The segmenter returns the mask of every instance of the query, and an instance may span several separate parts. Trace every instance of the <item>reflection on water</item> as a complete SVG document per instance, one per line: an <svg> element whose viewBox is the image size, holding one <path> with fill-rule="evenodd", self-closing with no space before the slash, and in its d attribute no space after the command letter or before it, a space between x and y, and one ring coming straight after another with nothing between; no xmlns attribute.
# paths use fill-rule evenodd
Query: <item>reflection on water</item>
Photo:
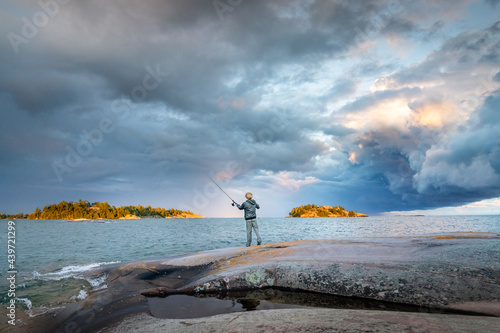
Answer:
<svg viewBox="0 0 500 333"><path fill-rule="evenodd" d="M385 302L366 299L339 296L310 292L285 290L269 288L257 290L194 295L172 295L165 297L148 297L147 301L151 315L160 318L180 319L197 318L227 313L260 310L320 307L327 308L346 309L398 311L413 312L432 312L434 310L417 306Z"/></svg>
<svg viewBox="0 0 500 333"><path fill-rule="evenodd" d="M247 311L255 310L260 305L260 301L259 300L251 299L239 299L237 302L241 304L243 308Z"/></svg>

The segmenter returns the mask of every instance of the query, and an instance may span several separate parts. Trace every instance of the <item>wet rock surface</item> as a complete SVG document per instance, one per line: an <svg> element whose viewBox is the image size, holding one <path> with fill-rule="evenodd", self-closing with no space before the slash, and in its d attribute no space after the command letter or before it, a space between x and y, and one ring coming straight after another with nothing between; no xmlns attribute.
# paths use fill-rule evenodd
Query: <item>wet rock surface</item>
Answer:
<svg viewBox="0 0 500 333"><path fill-rule="evenodd" d="M267 294L279 291L294 291L347 297L360 302L367 300L391 304L390 309L401 311L406 306L414 307L415 313L386 311L377 315L378 310L355 310L359 325L351 330L342 330L349 323L335 314L338 309L286 309L248 312L229 315L230 320L236 322L254 314L281 311L307 311L306 321L318 320L318 333L325 327L330 331L358 332L362 325L376 325L364 331L383 332L400 331L412 323L415 332L436 331L432 328L439 319L445 323L461 323L460 330L468 325L467 331L488 332L492 324L500 327L500 235L488 233L459 233L451 235L440 235L405 238L378 238L307 240L270 244L246 248L231 248L208 251L159 260L136 262L107 270L107 289L97 291L82 302L68 306L63 312L49 318L51 324L43 326L44 331L64 332L76 328L81 332L94 332L103 329L110 333L130 317L145 319L144 325L165 325L179 332L197 332L184 329L199 327L200 332L221 332L208 326L204 328L201 323L215 322L214 327L223 328L220 315L206 321L194 321L193 326L185 327L173 319L158 319L150 316L161 312L161 300L151 301L153 297L168 297L172 295L222 296L233 292L270 290ZM279 326L273 326L274 331L293 326L299 331L304 329L294 316ZM248 307L257 300L250 298L232 299ZM275 324L264 321L261 332ZM319 304L311 304L310 299L299 306L324 306ZM278 302L291 303L285 294ZM227 330L236 332L240 329L230 326ZM484 330L478 329L478 323L484 323ZM413 314L421 319L412 322ZM327 318L326 310L333 319ZM366 309L379 309L370 306ZM444 314L451 312L462 314Z"/></svg>
<svg viewBox="0 0 500 333"><path fill-rule="evenodd" d="M182 293L206 293L265 288L269 287L308 291L345 296L349 296L428 307L462 309L461 304L467 304L462 310L500 316L500 237L495 234L463 234L414 238L387 238L347 240L309 240L272 244L256 247L209 251L164 261L150 262L144 265L157 272L149 276L147 286L142 279L143 296L163 296ZM133 272L140 268L135 266L121 268ZM189 278L180 273L190 271ZM472 305L478 303L477 309Z"/></svg>

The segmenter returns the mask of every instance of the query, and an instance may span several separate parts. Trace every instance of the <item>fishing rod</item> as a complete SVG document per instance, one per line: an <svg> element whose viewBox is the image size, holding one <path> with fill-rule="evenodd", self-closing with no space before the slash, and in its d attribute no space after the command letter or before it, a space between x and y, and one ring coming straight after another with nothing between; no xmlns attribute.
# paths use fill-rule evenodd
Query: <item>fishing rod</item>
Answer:
<svg viewBox="0 0 500 333"><path fill-rule="evenodd" d="M231 199L233 203L232 205L234 206L235 203L237 206L237 203L222 189L209 175L209 177L216 186L230 199Z"/></svg>

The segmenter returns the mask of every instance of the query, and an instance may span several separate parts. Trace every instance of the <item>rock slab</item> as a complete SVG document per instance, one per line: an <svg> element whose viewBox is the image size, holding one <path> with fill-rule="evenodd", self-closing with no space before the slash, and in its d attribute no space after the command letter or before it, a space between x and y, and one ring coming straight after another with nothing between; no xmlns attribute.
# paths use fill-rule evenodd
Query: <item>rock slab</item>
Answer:
<svg viewBox="0 0 500 333"><path fill-rule="evenodd" d="M98 331L98 333L128 333L151 332L188 333L229 333L244 332L265 333L272 332L279 333L300 332L317 333L321 332L378 333L408 332L419 333L440 333L451 332L486 333L497 332L500 324L500 319L492 317L478 317L435 314L388 312L384 311L372 311L319 309L303 310L288 309L284 310L273 310L220 315L206 318L176 320L172 319L160 319L144 314L128 318L117 324Z"/></svg>
<svg viewBox="0 0 500 333"><path fill-rule="evenodd" d="M153 261L131 264L118 268L110 274L110 287L116 281L141 291L145 296L165 296L172 294L212 293L234 290L246 290L266 288L281 288L363 298L442 309L451 309L500 316L500 235L485 233L460 233L452 235L442 235L406 238L377 238L293 241L246 248L233 248L202 252L161 261Z"/></svg>

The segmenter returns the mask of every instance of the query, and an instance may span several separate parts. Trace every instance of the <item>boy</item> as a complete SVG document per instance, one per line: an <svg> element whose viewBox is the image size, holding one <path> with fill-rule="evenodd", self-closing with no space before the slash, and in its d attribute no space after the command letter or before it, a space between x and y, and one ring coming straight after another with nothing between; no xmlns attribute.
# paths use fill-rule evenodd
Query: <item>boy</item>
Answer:
<svg viewBox="0 0 500 333"><path fill-rule="evenodd" d="M257 237L257 245L261 245L261 239L256 218L256 209L260 209L260 207L252 197L253 197L252 193L248 192L245 196L247 200L240 205L236 203L236 206L241 210L245 210L245 214L244 214L246 222L247 240L246 246L248 247L251 245L252 237L252 227L255 232ZM233 201L233 206L235 204Z"/></svg>

